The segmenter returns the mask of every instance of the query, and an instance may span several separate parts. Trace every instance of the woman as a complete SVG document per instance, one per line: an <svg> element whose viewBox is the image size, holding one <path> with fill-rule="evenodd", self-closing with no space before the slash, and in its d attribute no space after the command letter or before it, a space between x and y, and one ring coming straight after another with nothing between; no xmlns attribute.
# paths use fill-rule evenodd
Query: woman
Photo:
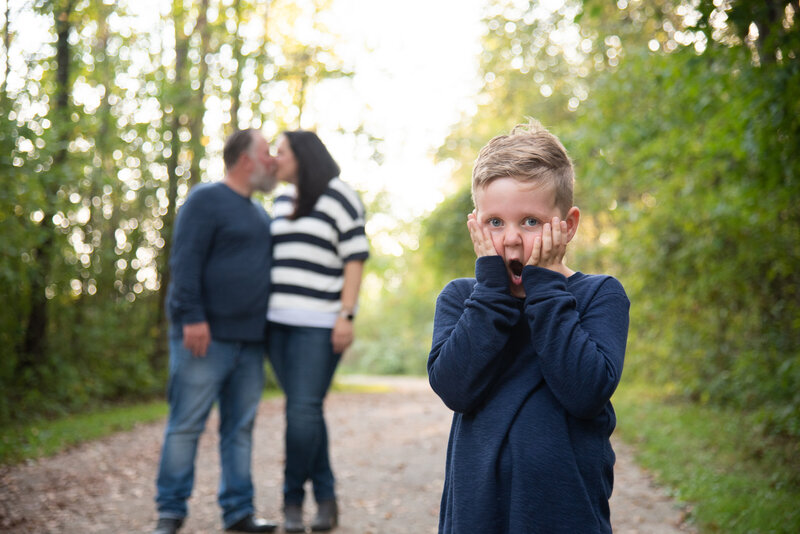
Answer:
<svg viewBox="0 0 800 534"><path fill-rule="evenodd" d="M275 199L272 226L274 257L272 269L272 292L268 309L269 332L269 358L286 396L286 455L284 489L285 532L303 532L302 509L305 481L311 480L318 511L311 526L314 531L330 530L338 524L338 511L334 487L334 478L329 461L327 432L323 414L323 402L342 352L353 342L353 325L364 262L368 256L368 245L364 229L364 210L357 194L339 178L339 168L317 135L308 131L290 131L283 134L278 144L276 160L276 178L290 185Z"/></svg>

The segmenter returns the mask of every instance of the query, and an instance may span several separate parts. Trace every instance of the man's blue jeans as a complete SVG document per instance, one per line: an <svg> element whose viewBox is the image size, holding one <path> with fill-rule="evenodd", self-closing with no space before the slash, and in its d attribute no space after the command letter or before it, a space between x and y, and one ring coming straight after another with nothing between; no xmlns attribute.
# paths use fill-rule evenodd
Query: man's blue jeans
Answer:
<svg viewBox="0 0 800 534"><path fill-rule="evenodd" d="M223 511L223 523L226 528L254 511L253 500L254 492L251 476L251 453L252 431L259 401L264 387L264 342L224 342L212 340L205 357L195 357L184 347L182 338L172 338L170 342L170 366L168 396L170 409L157 481L157 502L159 517L182 518L187 515L187 500L192 492L197 444L213 404L218 401L220 421L219 425L221 474L218 496L218 501Z"/></svg>
<svg viewBox="0 0 800 534"><path fill-rule="evenodd" d="M312 480L314 496L317 502L335 499L334 479L329 460L327 430L323 414L323 402L341 355L332 353L331 329L289 326L270 322L269 329L269 357L279 382L286 395L286 434L285 441L286 455L284 489L284 504L301 505L304 498L304 482Z"/></svg>

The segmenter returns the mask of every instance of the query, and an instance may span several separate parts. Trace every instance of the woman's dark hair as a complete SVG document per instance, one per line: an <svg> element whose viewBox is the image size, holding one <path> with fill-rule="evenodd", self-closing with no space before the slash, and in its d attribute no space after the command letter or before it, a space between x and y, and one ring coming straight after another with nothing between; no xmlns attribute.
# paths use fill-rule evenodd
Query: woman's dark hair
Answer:
<svg viewBox="0 0 800 534"><path fill-rule="evenodd" d="M312 211L317 201L327 188L329 181L340 175L340 168L315 132L301 130L283 132L297 161L297 196L294 212L289 219L295 219L309 215Z"/></svg>

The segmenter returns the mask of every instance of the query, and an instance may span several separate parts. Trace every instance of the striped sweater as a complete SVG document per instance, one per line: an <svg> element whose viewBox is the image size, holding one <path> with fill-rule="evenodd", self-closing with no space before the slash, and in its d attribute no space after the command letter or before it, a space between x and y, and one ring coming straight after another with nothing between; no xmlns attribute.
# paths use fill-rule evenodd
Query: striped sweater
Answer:
<svg viewBox="0 0 800 534"><path fill-rule="evenodd" d="M294 210L295 187L289 184L275 199L271 229L273 237L272 292L269 304L268 321L291 325L330 328L334 325L341 306L340 297L343 284L343 270L345 262L366 260L369 254L365 228L364 208L356 192L339 178L333 178L309 215L292 221L288 218Z"/></svg>

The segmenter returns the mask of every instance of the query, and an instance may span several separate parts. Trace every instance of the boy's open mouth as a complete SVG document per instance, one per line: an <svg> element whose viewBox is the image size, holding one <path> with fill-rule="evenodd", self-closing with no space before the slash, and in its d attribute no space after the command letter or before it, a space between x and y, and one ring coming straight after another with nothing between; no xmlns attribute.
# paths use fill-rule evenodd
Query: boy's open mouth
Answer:
<svg viewBox="0 0 800 534"><path fill-rule="evenodd" d="M512 282L516 284L521 284L521 276L524 265L518 260L512 260L507 263L512 275Z"/></svg>

